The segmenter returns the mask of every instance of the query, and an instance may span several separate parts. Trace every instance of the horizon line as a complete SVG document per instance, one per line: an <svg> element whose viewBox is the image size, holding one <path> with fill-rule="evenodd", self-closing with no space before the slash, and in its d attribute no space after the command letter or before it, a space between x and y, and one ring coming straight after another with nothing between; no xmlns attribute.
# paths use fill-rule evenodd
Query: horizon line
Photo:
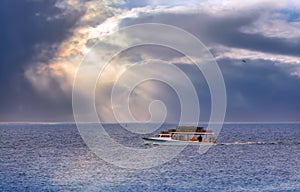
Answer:
<svg viewBox="0 0 300 192"><path fill-rule="evenodd" d="M140 124L144 124L151 123L149 122L85 122L65 121L44 121L46 122L38 121L5 121L1 122L0 120L0 125L3 124L77 124L75 123L84 124L95 124L99 123L106 124L135 124L133 123ZM300 121L224 121L223 124L252 124L259 123L268 124L277 123L281 124L286 123L300 123ZM178 122L163 122L163 124L178 124ZM199 124L207 124L210 122L196 122ZM151 122L153 124L159 124L162 122ZM223 123L221 122L211 122L212 124L216 123L214 124ZM194 124L191 122L187 122L184 124Z"/></svg>

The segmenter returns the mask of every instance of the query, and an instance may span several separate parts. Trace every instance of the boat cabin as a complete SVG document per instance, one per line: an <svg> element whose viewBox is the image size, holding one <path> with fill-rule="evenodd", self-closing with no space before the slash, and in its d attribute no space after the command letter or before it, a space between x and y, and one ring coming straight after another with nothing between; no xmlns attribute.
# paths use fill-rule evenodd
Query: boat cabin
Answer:
<svg viewBox="0 0 300 192"><path fill-rule="evenodd" d="M155 136L157 138L165 138L165 139L169 138L170 140L187 141L209 142L215 143L216 141L214 134L212 131L206 131L203 127L185 126L179 126L175 129L172 129L167 131L163 131Z"/></svg>

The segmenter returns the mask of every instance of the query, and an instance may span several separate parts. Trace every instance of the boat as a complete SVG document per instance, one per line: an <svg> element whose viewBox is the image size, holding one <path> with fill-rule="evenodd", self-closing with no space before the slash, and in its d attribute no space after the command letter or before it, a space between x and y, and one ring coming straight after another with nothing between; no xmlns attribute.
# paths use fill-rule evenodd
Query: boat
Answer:
<svg viewBox="0 0 300 192"><path fill-rule="evenodd" d="M145 137L143 138L144 142L144 144L149 145L192 145L207 144L211 145L216 143L216 139L213 132L208 130L206 130L202 127L190 126L179 126L175 129L171 129L167 131L162 131L158 134L152 137Z"/></svg>

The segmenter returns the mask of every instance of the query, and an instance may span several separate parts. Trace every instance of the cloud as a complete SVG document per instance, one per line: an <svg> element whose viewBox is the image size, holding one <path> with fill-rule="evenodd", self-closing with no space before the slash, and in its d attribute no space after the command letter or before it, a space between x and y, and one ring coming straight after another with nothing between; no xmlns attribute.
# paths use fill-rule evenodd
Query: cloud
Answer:
<svg viewBox="0 0 300 192"><path fill-rule="evenodd" d="M99 1L92 1L86 2L78 0L67 0L56 2L55 6L62 10L63 12L53 16L54 19L68 17L68 13L78 12L79 17L75 24L67 30L69 30L70 35L58 44L56 44L56 48L51 53L52 58L41 59L50 47L48 46L41 47L40 51L32 62L32 64L27 68L25 73L27 78L37 90L40 94L47 94L50 90L46 87L50 87L54 78L59 84L58 88L66 94L70 93L77 67L81 62L85 54L89 52L91 45L93 39L95 43L100 39L102 35L106 35L112 32L118 24L119 10L107 6L108 2L99 3ZM37 76L31 76L36 72ZM43 82L42 84L38 82Z"/></svg>
<svg viewBox="0 0 300 192"><path fill-rule="evenodd" d="M67 37L69 36L69 28L76 22L77 16L74 12L66 17L62 18L50 19L61 13L61 10L53 6L53 1L42 2L44 1L21 1L17 3L9 1L1 1L0 4L1 9L0 14L0 24L3 30L0 30L0 78L1 82L0 89L0 121L26 121L30 120L41 121L45 121L57 118L63 120L62 116L69 118L66 114L70 114L70 102L66 101L63 96L60 101L52 102L35 93L35 91L24 76L27 69L39 54L39 61L46 61L52 57L57 45Z"/></svg>
<svg viewBox="0 0 300 192"><path fill-rule="evenodd" d="M106 51L94 58L99 60L114 51L116 47L127 47L128 43L132 37L121 36L113 41L104 41L104 37L121 28L134 24L148 22L158 22L177 26L184 29L193 34L206 44L220 63L227 82L230 103L228 120L255 120L255 114L263 114L261 118L272 119L272 114L267 114L268 110L272 108L270 103L264 110L259 106L270 97L276 102L273 108L282 107L287 115L283 115L281 119L299 119L292 114L299 111L289 101L294 100L299 93L290 91L294 86L298 86L300 47L299 21L295 15L300 7L298 2L281 0L275 2L271 0L255 0L242 3L238 0L189 1L185 2L179 1L104 1L62 0L49 3L34 1L21 3L29 9L16 11L19 15L10 16L8 11L2 13L4 18L13 18L12 22L0 21L8 26L10 33L0 35L4 37L1 57L4 64L0 66L2 72L0 78L5 83L8 79L10 84L3 84L3 90L9 89L8 93L0 90L0 96L3 104L10 98L5 94L16 95L20 92L26 92L28 103L35 104L34 100L39 100L36 111L40 111L44 108L49 108L49 114L56 111L69 112L66 116L70 117L71 105L71 91L77 68L86 54L90 51L95 43L99 43L106 47ZM109 95L113 82L121 73L134 63L138 63L153 58L164 60L179 67L189 75L195 85L198 92L203 99L204 119L208 119L210 110L209 97L204 79L195 73L193 64L181 54L173 50L152 46L142 46L131 50L118 57L105 72L105 84L101 87L98 104L99 112L109 121L113 121ZM137 89L138 94L131 101L149 103L151 99L160 98L166 102L168 107L172 109L172 102L176 103L176 98L168 100L164 99L168 93L167 88L161 85L156 85L152 82ZM140 107L135 107L135 114L140 114L141 119L148 117L149 113ZM17 105L10 101L0 114L4 114L11 105L16 109L25 104L21 101ZM285 99L280 101L279 96L273 97L263 90L276 90L276 94ZM19 17L25 18L26 27L19 28ZM23 88L19 87L17 91L13 90L17 82L24 81ZM173 109L174 113L169 115L169 120L178 118L177 110ZM290 83L287 90L283 88L280 79ZM259 90L255 95L242 88L247 86L251 90ZM260 85L258 79L262 82L269 83L270 87L266 85ZM261 74L257 76L249 76L248 72ZM292 98L284 97L284 92L288 92ZM241 64L240 59L247 59L246 64ZM9 79L12 75L16 76L15 80ZM6 67L11 63L15 64L11 67ZM12 2L5 6L13 6ZM274 112L274 120L278 117ZM30 114L35 114L34 108ZM18 113L13 110L10 114ZM150 94L151 90L157 94ZM248 109L249 113L241 109ZM8 38L12 42L6 42Z"/></svg>
<svg viewBox="0 0 300 192"><path fill-rule="evenodd" d="M262 60L271 61L275 63L280 64L292 65L296 67L300 67L300 58L295 56L282 55L278 54L266 53L257 51L247 50L248 49L233 48L222 46L215 46L212 50L216 59L221 59L228 58L236 60L248 60L246 59L255 60Z"/></svg>
<svg viewBox="0 0 300 192"><path fill-rule="evenodd" d="M251 60L246 63L236 65L236 63L242 63L238 60L223 59L219 61L224 77L226 85L228 97L227 121L233 121L299 121L299 109L300 105L299 100L300 96L300 92L297 88L300 84L300 78L296 77L290 75L288 67L281 65L275 65L272 61L258 60Z"/></svg>
<svg viewBox="0 0 300 192"><path fill-rule="evenodd" d="M164 12L156 14L140 14L138 18L129 18L122 21L121 25L125 26L139 23L156 22L174 25L182 28L192 33L208 45L213 46L212 44L217 44L229 47L238 48L261 52L285 55L295 56L299 57L300 39L298 38L286 36L284 38L279 35L271 37L272 36L267 36L263 33L245 32L245 28L252 28L258 24L254 24L265 20L264 16L266 13L259 9L250 9L248 10L244 10L241 15L241 11L223 12L225 13L211 14L205 10L199 13L189 12L190 13L182 12L166 13ZM285 21L285 26L289 26L292 32L297 30L291 28L295 28L294 24L290 24ZM294 36L296 36L298 32L294 32ZM287 28L283 28L282 31Z"/></svg>

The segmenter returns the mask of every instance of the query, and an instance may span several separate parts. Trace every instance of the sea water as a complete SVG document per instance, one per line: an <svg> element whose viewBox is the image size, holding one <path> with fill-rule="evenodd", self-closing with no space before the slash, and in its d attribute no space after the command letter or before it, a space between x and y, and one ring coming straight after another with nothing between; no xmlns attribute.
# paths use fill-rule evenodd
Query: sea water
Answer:
<svg viewBox="0 0 300 192"><path fill-rule="evenodd" d="M245 124L225 124L217 140L218 144L212 147L203 155L199 154L196 146L189 146L172 160L162 165L148 169L136 170L121 168L106 162L95 155L85 144L81 138L75 124L0 124L0 191L214 191L258 191L288 191L292 192L300 191L300 123L255 123ZM148 148L143 143L142 136L125 131L118 125L111 124L105 126L107 131L113 139L126 146L138 148ZM171 124L162 126L161 130L175 127Z"/></svg>

